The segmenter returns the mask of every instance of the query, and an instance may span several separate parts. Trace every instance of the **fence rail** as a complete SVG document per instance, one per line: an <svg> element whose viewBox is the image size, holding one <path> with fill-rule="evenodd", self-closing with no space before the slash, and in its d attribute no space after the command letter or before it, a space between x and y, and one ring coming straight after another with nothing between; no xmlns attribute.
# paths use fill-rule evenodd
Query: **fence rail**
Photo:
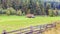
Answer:
<svg viewBox="0 0 60 34"><path fill-rule="evenodd" d="M35 26L31 26L29 27L16 30L10 31L11 32L6 32L6 30L4 30L2 34L9 34L13 33L18 34L40 34L41 32L41 34L47 30L48 29L55 28L56 27L56 23L51 23L53 24L47 24Z"/></svg>

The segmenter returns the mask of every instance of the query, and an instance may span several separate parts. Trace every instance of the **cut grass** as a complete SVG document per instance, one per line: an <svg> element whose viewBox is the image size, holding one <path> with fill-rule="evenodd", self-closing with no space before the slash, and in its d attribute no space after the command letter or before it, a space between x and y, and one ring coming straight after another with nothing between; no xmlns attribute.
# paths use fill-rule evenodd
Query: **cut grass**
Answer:
<svg viewBox="0 0 60 34"><path fill-rule="evenodd" d="M36 16L36 18L27 18L24 16L0 16L0 31L1 33L4 29L5 30L9 31L18 29L26 27L39 25L43 24L47 24L52 22L55 21L60 20L60 16L56 17L52 17L40 16Z"/></svg>

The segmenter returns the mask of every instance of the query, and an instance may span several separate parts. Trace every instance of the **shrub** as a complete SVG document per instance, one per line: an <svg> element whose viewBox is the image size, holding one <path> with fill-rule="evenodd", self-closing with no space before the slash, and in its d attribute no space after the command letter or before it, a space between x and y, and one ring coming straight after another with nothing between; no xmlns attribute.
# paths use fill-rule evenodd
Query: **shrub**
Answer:
<svg viewBox="0 0 60 34"><path fill-rule="evenodd" d="M49 16L53 17L53 10L51 9L47 10L49 11Z"/></svg>
<svg viewBox="0 0 60 34"><path fill-rule="evenodd" d="M60 11L59 9L58 14L60 17Z"/></svg>
<svg viewBox="0 0 60 34"><path fill-rule="evenodd" d="M8 9L5 9L6 15L8 15L9 16L11 12L10 13L10 8L6 8Z"/></svg>
<svg viewBox="0 0 60 34"><path fill-rule="evenodd" d="M11 14L12 15L16 14L16 10L11 7L10 6L9 10Z"/></svg>
<svg viewBox="0 0 60 34"><path fill-rule="evenodd" d="M2 10L4 9L0 8L0 14L2 14Z"/></svg>
<svg viewBox="0 0 60 34"><path fill-rule="evenodd" d="M1 8L0 9L0 14L5 14L6 13L5 9Z"/></svg>
<svg viewBox="0 0 60 34"><path fill-rule="evenodd" d="M16 14L16 12L11 6L9 9L8 7L5 11L7 15L12 15Z"/></svg>
<svg viewBox="0 0 60 34"><path fill-rule="evenodd" d="M17 13L16 14L20 16L22 15L22 11L21 10L17 10Z"/></svg>
<svg viewBox="0 0 60 34"><path fill-rule="evenodd" d="M56 10L53 10L53 15L56 16L58 15L58 10L54 9Z"/></svg>
<svg viewBox="0 0 60 34"><path fill-rule="evenodd" d="M6 15L10 16L8 15L10 15L10 11L8 9L4 10L6 11Z"/></svg>

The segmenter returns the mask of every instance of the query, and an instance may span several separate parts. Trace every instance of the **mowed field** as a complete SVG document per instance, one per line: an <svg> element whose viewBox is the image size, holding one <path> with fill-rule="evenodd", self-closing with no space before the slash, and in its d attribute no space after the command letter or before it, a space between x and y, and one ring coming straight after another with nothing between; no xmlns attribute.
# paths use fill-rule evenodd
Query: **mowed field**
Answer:
<svg viewBox="0 0 60 34"><path fill-rule="evenodd" d="M18 29L27 27L32 26L40 25L44 24L53 23L55 21L56 21L60 20L60 16L56 17L43 16L37 16L34 18L27 18L24 16L0 16L0 34L1 34L3 30L9 31L16 30Z"/></svg>

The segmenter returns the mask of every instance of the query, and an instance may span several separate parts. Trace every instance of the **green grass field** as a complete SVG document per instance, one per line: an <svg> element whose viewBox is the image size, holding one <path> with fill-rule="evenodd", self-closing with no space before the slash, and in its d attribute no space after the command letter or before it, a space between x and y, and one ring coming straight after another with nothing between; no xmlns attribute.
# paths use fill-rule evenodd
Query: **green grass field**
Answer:
<svg viewBox="0 0 60 34"><path fill-rule="evenodd" d="M60 20L60 16L56 17L52 17L40 16L36 16L36 18L27 18L24 16L0 16L0 32L1 34L3 30L9 31L18 29L26 27L39 25L44 24L50 23L54 21Z"/></svg>

